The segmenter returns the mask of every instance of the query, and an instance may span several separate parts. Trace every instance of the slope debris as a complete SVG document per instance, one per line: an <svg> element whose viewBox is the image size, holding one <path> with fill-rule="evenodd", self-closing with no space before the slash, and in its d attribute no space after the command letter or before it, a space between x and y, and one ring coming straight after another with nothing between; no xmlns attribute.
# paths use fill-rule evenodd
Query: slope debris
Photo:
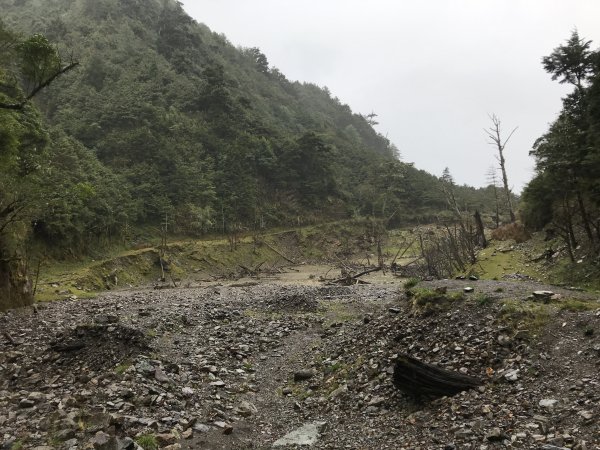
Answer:
<svg viewBox="0 0 600 450"><path fill-rule="evenodd" d="M442 307L425 310L397 286L372 284L348 287L288 286L269 284L113 292L85 301L68 300L46 304L30 311L10 311L0 316L0 448L103 448L266 449L270 448L361 449L566 448L583 450L600 448L600 314L598 299L585 293L551 288L563 298L552 304L529 297L533 291L550 289L532 282L468 281L476 293L456 296ZM393 386L394 365L400 354L483 381L481 385L450 397L416 400ZM465 280L422 281L417 288L461 293Z"/></svg>

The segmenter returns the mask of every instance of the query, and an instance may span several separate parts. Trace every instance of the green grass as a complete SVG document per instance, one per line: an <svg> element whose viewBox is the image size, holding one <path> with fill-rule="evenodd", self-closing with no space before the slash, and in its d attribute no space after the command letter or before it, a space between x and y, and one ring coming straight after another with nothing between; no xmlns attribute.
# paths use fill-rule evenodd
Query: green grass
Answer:
<svg viewBox="0 0 600 450"><path fill-rule="evenodd" d="M404 284L403 286L405 290L409 290L413 288L419 284L420 280L417 278L409 278Z"/></svg>
<svg viewBox="0 0 600 450"><path fill-rule="evenodd" d="M593 300L583 300L568 298L559 300L552 302L557 305L560 310L573 311L575 312L580 311L591 311L595 310L600 309L600 302Z"/></svg>
<svg viewBox="0 0 600 450"><path fill-rule="evenodd" d="M549 321L555 310L551 305L535 303L516 299L513 299L503 301L500 313L500 318L502 322L514 329L526 329L532 332L536 332L543 328Z"/></svg>
<svg viewBox="0 0 600 450"><path fill-rule="evenodd" d="M493 298L485 294L481 293L480 293L475 296L474 301L480 306L484 306L489 304L493 302Z"/></svg>
<svg viewBox="0 0 600 450"><path fill-rule="evenodd" d="M123 375L127 370L132 365L131 362L125 362L116 366L114 370L117 375Z"/></svg>
<svg viewBox="0 0 600 450"><path fill-rule="evenodd" d="M156 438L153 434L142 434L135 439L136 443L145 450L157 450L159 447L158 442Z"/></svg>
<svg viewBox="0 0 600 450"><path fill-rule="evenodd" d="M329 301L324 304L325 308L324 316L325 320L324 326L330 326L331 324L349 322L357 319L362 316L362 312L358 310L354 305L349 304L338 301Z"/></svg>
<svg viewBox="0 0 600 450"><path fill-rule="evenodd" d="M413 301L413 308L417 311L426 315L447 310L451 308L453 304L464 300L466 295L461 291L445 293L433 289L417 288L409 291L411 294Z"/></svg>

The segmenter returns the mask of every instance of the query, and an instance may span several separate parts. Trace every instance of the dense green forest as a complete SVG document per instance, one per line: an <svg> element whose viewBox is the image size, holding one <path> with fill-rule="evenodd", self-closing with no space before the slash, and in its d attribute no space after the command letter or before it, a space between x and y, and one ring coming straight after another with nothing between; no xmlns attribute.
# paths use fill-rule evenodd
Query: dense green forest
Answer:
<svg viewBox="0 0 600 450"><path fill-rule="evenodd" d="M531 154L536 158L536 175L523 192L523 220L530 228L539 229L549 226L565 242L571 260L575 260L574 253L578 247L584 248L584 253L593 255L597 258L600 251L600 51L591 50L591 42L581 38L575 30L568 40L543 59L543 66L553 79L573 87L572 92L563 99L563 108L546 133L536 141Z"/></svg>
<svg viewBox="0 0 600 450"><path fill-rule="evenodd" d="M227 38L192 20L174 0L0 0L0 105L0 259L4 274L26 271L24 251L36 247L60 257L80 255L99 245L116 240L132 241L139 226L158 226L166 221L170 232L196 236L209 232L228 233L269 227L307 224L363 216L385 218L391 226L433 220L449 208L439 178L402 161L394 144L373 129L372 117L357 114L324 87L288 80L258 48L235 48ZM466 186L453 186L460 209L494 212L495 186L477 190Z"/></svg>
<svg viewBox="0 0 600 450"><path fill-rule="evenodd" d="M77 60L80 66L38 95L36 104L44 121L48 142L45 159L45 205L36 212L34 236L78 251L94 237L117 234L134 223L160 222L167 213L175 230L188 233L303 223L362 215L388 216L397 211L398 220L432 214L445 206L434 177L398 160L396 147L372 128L370 121L333 97L328 90L311 84L288 81L257 48L236 49L222 36L191 20L176 1L11 1L3 0L0 4L6 13L5 26L28 35L37 31L59 46L61 54ZM464 202L483 208L486 195L466 188Z"/></svg>

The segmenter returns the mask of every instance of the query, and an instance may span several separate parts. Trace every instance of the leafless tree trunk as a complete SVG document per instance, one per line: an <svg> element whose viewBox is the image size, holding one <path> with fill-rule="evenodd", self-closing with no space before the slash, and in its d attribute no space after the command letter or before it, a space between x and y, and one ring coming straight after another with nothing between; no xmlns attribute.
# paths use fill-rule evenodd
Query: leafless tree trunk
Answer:
<svg viewBox="0 0 600 450"><path fill-rule="evenodd" d="M496 175L496 171L497 169L493 166L491 166L488 171L487 176L487 181L493 188L495 203L495 215L494 219L496 228L500 227L499 226L500 220L500 203L498 193L498 181Z"/></svg>
<svg viewBox="0 0 600 450"><path fill-rule="evenodd" d="M492 122L492 126L488 129L484 129L489 139L490 139L489 144L494 145L498 151L497 159L500 165L505 193L511 221L512 223L516 220L512 204L511 194L508 183L504 154L504 150L506 145L518 127L515 127L510 133L507 138L503 141L501 137L501 123L498 117L493 114L490 118Z"/></svg>
<svg viewBox="0 0 600 450"><path fill-rule="evenodd" d="M482 248L487 248L487 241L485 235L485 230L483 222L480 214L478 210L476 210L474 216L477 233L476 233L478 240L479 246L480 244Z"/></svg>

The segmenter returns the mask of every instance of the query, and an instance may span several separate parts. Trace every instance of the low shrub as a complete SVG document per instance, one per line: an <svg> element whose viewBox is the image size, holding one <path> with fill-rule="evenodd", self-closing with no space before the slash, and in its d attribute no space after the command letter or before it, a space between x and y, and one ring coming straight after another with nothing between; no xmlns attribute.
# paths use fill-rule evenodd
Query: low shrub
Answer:
<svg viewBox="0 0 600 450"><path fill-rule="evenodd" d="M491 235L492 239L502 241L513 240L517 243L521 243L526 241L532 238L530 234L521 223L515 223L504 225L492 231Z"/></svg>

